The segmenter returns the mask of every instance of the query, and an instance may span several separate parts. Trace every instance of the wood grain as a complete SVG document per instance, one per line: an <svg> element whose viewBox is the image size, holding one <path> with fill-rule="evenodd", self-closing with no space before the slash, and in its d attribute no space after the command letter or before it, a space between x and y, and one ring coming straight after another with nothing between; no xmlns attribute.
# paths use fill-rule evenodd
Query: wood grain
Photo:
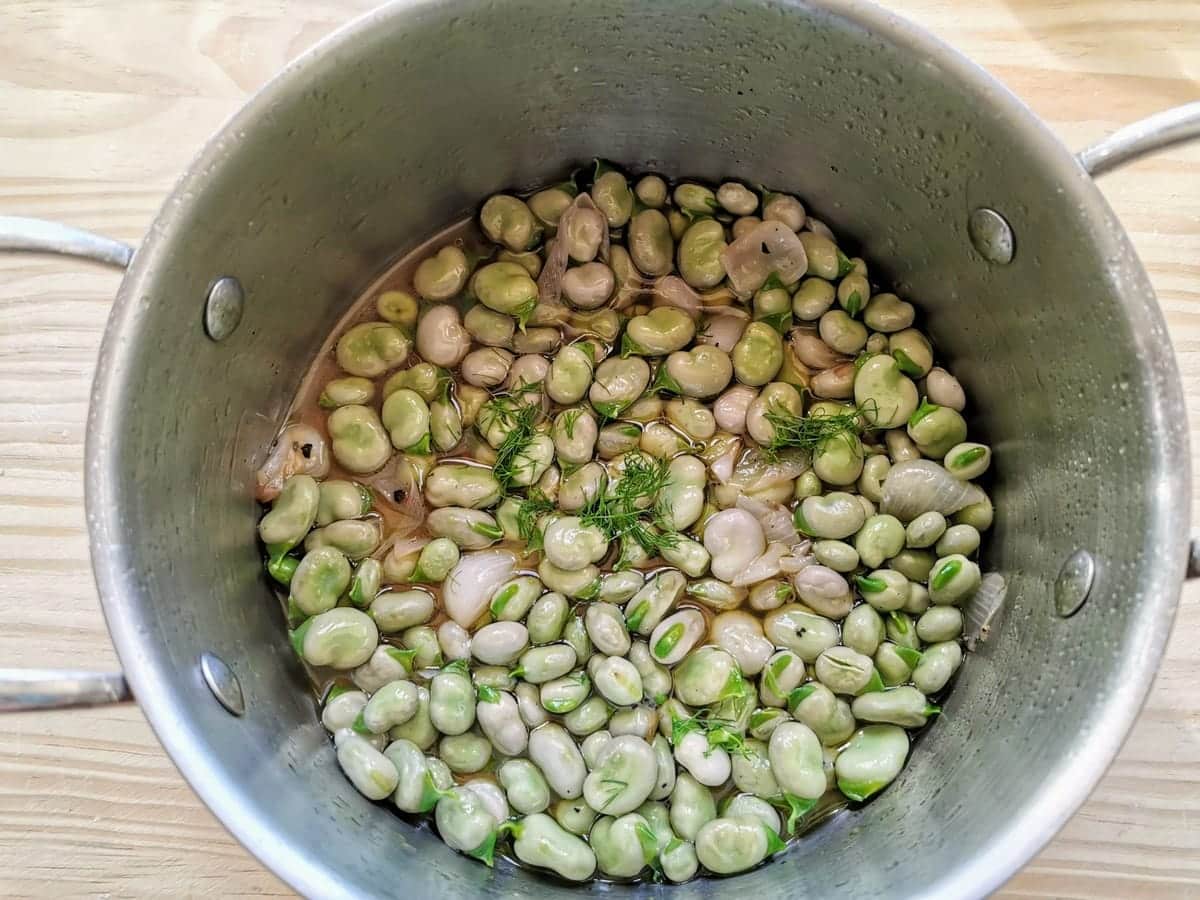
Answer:
<svg viewBox="0 0 1200 900"><path fill-rule="evenodd" d="M0 212L54 218L137 243L172 183L203 140L283 63L370 5L366 0L214 0L192 3L5 0L0 12ZM6 616L0 635L0 665L116 667L89 570L82 498L82 459L88 388L117 273L51 259L0 256L0 589ZM289 891L234 842L188 790L135 708L7 717L0 732L0 896L285 896ZM987 67L1038 112L1070 146L1080 147L1132 119L1200 96L1200 4L1189 0L976 0L968 6L936 0L894 0L890 5ZM1052 844L1005 888L1011 897L1200 897L1200 665L1191 638L1200 631L1200 586L1187 586L1166 661L1137 727L1101 787ZM1188 389L1194 449L1200 441L1200 149L1179 148L1104 178L1103 190L1130 232L1160 295Z"/></svg>

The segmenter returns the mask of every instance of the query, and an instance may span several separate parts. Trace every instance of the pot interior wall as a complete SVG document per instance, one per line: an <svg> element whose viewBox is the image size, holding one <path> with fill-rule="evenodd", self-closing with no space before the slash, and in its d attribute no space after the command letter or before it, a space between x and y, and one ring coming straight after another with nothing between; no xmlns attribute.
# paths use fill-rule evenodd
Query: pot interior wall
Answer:
<svg viewBox="0 0 1200 900"><path fill-rule="evenodd" d="M1180 397L1160 318L1141 270L1094 189L1014 101L952 55L924 59L932 44L868 8L818 9L806 4L520 0L498 4L452 1L390 6L275 81L206 151L151 235L121 293L93 410L89 503L101 586L121 656L159 734L199 791L249 847L306 894L403 892L412 897L495 895L533 889L532 875L502 866L492 873L355 793L340 773L260 570L251 479L306 367L352 297L390 260L498 189L538 185L599 154L633 167L717 179L727 175L795 192L921 310L930 333L969 393L972 431L994 444L997 517L984 558L1011 580L1010 608L1000 633L969 660L950 701L897 783L875 802L820 828L786 856L734 881L698 881L672 895L865 896L985 892L1013 871L1070 813L1115 751L1146 689L1170 622L1182 569L1187 474ZM201 301L211 280L235 274L249 293L244 322L231 340L215 345L201 331ZM1092 600L1070 621L1053 615L1052 584L1063 561L1080 546L1096 554L1100 568ZM1017 261L997 268L972 251L964 223L975 205L998 207L1017 230ZM198 653L216 651L240 675L248 712L237 720L219 708L195 674ZM542 880L544 896L567 896L567 888Z"/></svg>

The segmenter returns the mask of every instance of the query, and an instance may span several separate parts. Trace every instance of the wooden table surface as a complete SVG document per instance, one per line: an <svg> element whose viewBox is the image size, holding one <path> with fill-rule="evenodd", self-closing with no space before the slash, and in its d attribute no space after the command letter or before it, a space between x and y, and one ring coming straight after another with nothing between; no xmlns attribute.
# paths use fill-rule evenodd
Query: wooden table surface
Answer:
<svg viewBox="0 0 1200 900"><path fill-rule="evenodd" d="M137 243L174 181L204 139L286 61L370 5L369 0L3 0L0 4L0 212L52 218ZM82 491L85 414L97 350L119 273L57 259L7 255L0 262L0 666L116 668L89 568ZM0 896L227 896L290 893L225 832L185 785L134 706L10 717L0 727ZM1134 119L1200 97L1200 2L1187 0L895 0L890 5L980 62L1046 119L1068 145L1077 148ZM1006 887L1010 897L1200 897L1200 666L1193 636L1200 632L1200 585L1186 587L1168 654L1148 704L1119 758L1095 793L1052 844ZM1200 440L1200 148L1173 150L1104 178L1103 190L1132 235L1165 310L1189 395L1193 449Z"/></svg>

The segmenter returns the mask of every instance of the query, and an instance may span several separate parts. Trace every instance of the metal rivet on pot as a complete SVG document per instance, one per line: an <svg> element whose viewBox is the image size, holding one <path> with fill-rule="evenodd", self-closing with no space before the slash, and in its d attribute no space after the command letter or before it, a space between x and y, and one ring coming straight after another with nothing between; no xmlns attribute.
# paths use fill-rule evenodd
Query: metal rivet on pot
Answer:
<svg viewBox="0 0 1200 900"><path fill-rule="evenodd" d="M210 288L205 302L204 327L209 337L215 341L222 341L231 335L236 329L242 317L244 306L244 292L238 280L230 276L223 276L214 282Z"/></svg>
<svg viewBox="0 0 1200 900"><path fill-rule="evenodd" d="M236 716L242 716L245 712L244 697L238 679L230 667L219 657L209 652L203 652L200 657L200 668L204 681L215 697L226 710Z"/></svg>
<svg viewBox="0 0 1200 900"><path fill-rule="evenodd" d="M994 263L1005 265L1011 262L1015 253L1015 238L1011 227L1005 218L993 209L981 206L971 213L968 222L968 233L974 247L987 260Z"/></svg>
<svg viewBox="0 0 1200 900"><path fill-rule="evenodd" d="M1055 607L1057 614L1065 618L1072 615L1079 610L1088 598L1093 585L1095 574L1095 563L1091 554L1085 550L1077 550L1066 561L1060 571L1055 583L1054 592Z"/></svg>

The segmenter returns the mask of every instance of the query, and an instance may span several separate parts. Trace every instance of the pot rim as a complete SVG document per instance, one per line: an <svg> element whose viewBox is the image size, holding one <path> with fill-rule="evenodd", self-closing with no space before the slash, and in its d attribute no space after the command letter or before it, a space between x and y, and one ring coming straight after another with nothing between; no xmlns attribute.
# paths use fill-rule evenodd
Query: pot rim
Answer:
<svg viewBox="0 0 1200 900"><path fill-rule="evenodd" d="M1048 843L1081 806L1116 757L1147 697L1170 632L1186 568L1190 497L1188 435L1177 423L1186 421L1182 387L1162 315L1144 269L1123 229L1094 183L1065 146L1019 98L975 62L916 25L864 0L781 0L783 8L810 8L844 21L906 49L974 92L1060 175L1065 190L1111 239L1126 273L1122 299L1135 340L1154 356L1158 372L1158 403L1145 411L1155 432L1165 436L1159 449L1166 471L1176 472L1174 489L1156 495L1165 532L1180 538L1163 548L1153 570L1137 655L1143 663L1111 694L1086 739L1087 752L1061 761L1046 777L1045 790L992 838L989 850L919 890L926 897L984 896L999 888ZM305 896L341 896L347 893L332 861L310 859L277 839L269 825L245 811L221 768L192 734L143 647L144 634L124 597L138 592L138 577L125 562L126 534L116 501L121 466L110 411L121 406L129 368L128 352L144 308L139 301L151 281L158 249L180 230L186 196L203 191L208 171L221 165L231 153L228 137L251 127L280 100L292 96L325 58L347 49L383 21L404 17L436 5L436 0L393 0L336 29L279 71L209 138L167 197L124 278L107 321L90 398L85 454L85 499L93 570L106 622L132 691L157 737L185 779L222 825L268 869Z"/></svg>

